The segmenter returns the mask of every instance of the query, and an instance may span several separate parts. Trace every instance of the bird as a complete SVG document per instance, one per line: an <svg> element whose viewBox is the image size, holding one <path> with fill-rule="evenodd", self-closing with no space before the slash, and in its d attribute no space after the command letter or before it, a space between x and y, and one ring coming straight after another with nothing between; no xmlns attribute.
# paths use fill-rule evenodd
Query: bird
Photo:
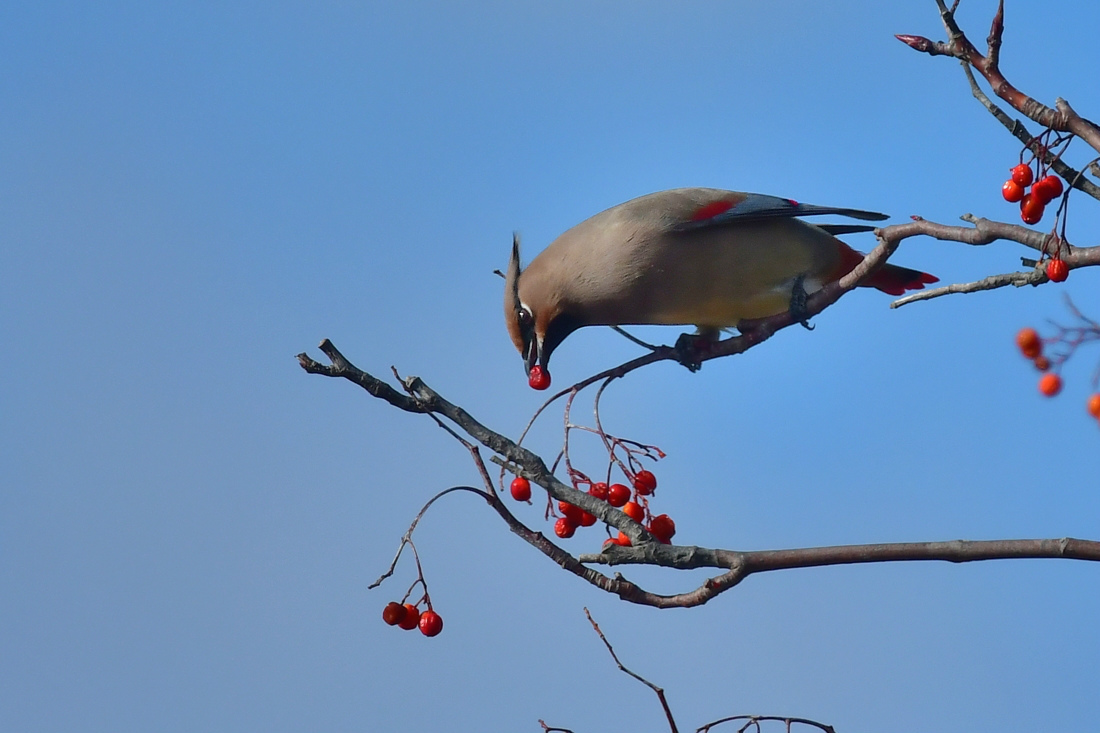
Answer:
<svg viewBox="0 0 1100 733"><path fill-rule="evenodd" d="M505 279L504 307L507 329L529 375L542 371L549 378L549 357L573 331L590 325L691 325L710 339L744 321L797 310L804 297L839 279L856 267L864 256L836 236L873 230L874 226L851 224L811 224L798 217L834 214L866 221L885 221L886 214L856 209L818 206L774 196L709 188L678 188L641 196L598 213L561 234L523 269L520 265L519 240L515 235ZM860 284L895 296L938 281L934 275L886 263Z"/></svg>

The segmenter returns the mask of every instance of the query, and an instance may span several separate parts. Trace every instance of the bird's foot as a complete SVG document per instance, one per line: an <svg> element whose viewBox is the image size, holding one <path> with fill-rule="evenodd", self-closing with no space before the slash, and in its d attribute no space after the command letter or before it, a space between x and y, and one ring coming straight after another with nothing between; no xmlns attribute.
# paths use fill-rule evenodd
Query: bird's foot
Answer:
<svg viewBox="0 0 1100 733"><path fill-rule="evenodd" d="M716 342L715 334L705 332L693 334L684 333L679 336L674 346L677 361L693 373L701 369L703 359L711 353Z"/></svg>
<svg viewBox="0 0 1100 733"><path fill-rule="evenodd" d="M805 328L812 331L815 327L809 323L809 317L806 306L808 295L804 286L805 275L799 275L794 282L789 307L789 311L792 317Z"/></svg>

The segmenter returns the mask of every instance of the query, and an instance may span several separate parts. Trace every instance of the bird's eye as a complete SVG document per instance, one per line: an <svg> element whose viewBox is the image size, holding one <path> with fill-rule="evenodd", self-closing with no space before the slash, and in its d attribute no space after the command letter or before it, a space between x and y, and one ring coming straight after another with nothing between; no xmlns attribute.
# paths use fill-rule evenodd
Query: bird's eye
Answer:
<svg viewBox="0 0 1100 733"><path fill-rule="evenodd" d="M518 314L518 318L521 329L527 330L533 327L534 318L532 314L528 308L524 306L519 309Z"/></svg>

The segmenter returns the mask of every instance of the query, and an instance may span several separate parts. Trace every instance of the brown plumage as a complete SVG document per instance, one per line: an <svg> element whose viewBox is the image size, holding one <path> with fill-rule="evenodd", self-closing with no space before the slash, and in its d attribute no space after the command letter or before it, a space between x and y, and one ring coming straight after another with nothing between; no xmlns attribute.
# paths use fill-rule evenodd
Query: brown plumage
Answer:
<svg viewBox="0 0 1100 733"><path fill-rule="evenodd" d="M814 226L795 217L833 213L868 220L887 218L874 212L807 205L780 198L705 188L667 190L637 198L595 215L562 234L520 272L518 245L515 241L506 280L505 315L509 332L529 371L536 362L546 367L552 351L573 331L583 326L646 324L693 325L706 332L736 326L741 320L765 317L788 310L797 280L809 294L850 272L863 257L834 236L833 232L868 231L873 226ZM863 284L895 295L937 280L928 274L886 264Z"/></svg>

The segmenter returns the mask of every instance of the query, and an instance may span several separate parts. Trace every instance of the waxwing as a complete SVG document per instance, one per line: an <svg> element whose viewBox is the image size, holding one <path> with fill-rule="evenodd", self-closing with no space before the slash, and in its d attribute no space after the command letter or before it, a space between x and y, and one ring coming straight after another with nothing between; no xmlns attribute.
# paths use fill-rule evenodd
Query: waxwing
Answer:
<svg viewBox="0 0 1100 733"><path fill-rule="evenodd" d="M546 370L550 356L568 335L585 325L694 325L702 332L713 335L744 320L767 317L789 310L799 287L808 295L849 273L864 257L834 235L873 230L867 225L813 225L796 217L831 214L871 221L887 219L883 214L852 209L816 206L771 196L706 188L682 188L645 195L603 211L560 235L521 272L518 240L514 240L506 281L504 304L507 328L529 374L536 363ZM939 280L926 273L886 263L861 284L895 296Z"/></svg>

